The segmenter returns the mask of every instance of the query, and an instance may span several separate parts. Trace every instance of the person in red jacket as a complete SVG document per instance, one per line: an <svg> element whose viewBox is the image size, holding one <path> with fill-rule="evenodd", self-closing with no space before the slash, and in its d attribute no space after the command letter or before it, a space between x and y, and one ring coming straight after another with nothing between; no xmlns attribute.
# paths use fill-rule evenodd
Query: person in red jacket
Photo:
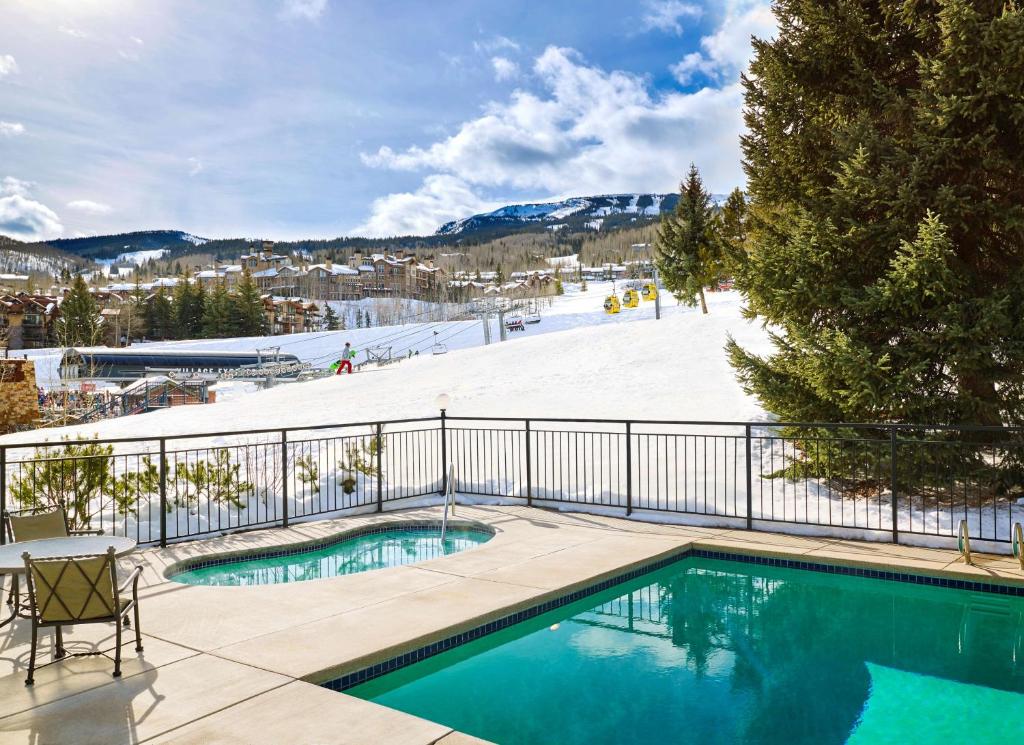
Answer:
<svg viewBox="0 0 1024 745"><path fill-rule="evenodd" d="M343 350L342 355L336 374L340 375L346 368L350 375L353 371L352 359L354 359L356 355L355 351L351 348L350 342L346 342Z"/></svg>

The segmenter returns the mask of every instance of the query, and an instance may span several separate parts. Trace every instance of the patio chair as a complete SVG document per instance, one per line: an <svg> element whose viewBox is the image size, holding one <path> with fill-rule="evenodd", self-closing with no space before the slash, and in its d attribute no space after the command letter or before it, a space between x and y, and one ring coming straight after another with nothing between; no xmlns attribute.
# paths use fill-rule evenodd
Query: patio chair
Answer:
<svg viewBox="0 0 1024 745"><path fill-rule="evenodd" d="M117 580L117 565L114 548L110 547L105 554L33 560L27 551L21 555L25 563L32 633L30 657L26 685L33 685L37 653L39 628L55 627L55 648L53 664L67 656L81 656L106 655L106 651L69 654L63 645L62 627L66 625L115 623L114 677L120 677L122 626L128 626L128 613L133 613L137 653L143 651L139 622L138 597L138 582L142 572L142 566L136 566L120 586ZM130 586L131 595L125 595Z"/></svg>
<svg viewBox="0 0 1024 745"><path fill-rule="evenodd" d="M68 526L65 510L61 506L54 510L44 511L37 509L30 509L15 511L3 511L3 528L6 532L9 543L41 539L65 537L76 535L103 535L103 530L72 530ZM7 601L7 605L14 605L16 613L19 605L19 584L18 575L13 575Z"/></svg>
<svg viewBox="0 0 1024 745"><path fill-rule="evenodd" d="M4 511L3 516L4 527L10 542L20 542L47 538L66 537L76 535L102 535L103 531L98 529L72 530L68 526L65 510L61 506L53 510L45 511L34 509L15 511Z"/></svg>

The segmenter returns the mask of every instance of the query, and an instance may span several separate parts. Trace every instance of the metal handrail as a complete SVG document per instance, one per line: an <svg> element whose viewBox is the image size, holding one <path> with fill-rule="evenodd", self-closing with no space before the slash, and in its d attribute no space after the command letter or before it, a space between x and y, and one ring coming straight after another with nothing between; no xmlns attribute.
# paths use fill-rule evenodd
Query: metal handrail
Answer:
<svg viewBox="0 0 1024 745"><path fill-rule="evenodd" d="M966 564L972 564L968 524L966 519L961 519L958 528L958 548Z"/></svg>
<svg viewBox="0 0 1024 745"><path fill-rule="evenodd" d="M449 505L450 500L452 504L451 509L453 515L455 514L454 493L454 463L449 466L444 495L444 510L442 519L441 534L441 542L443 550L443 544L446 534Z"/></svg>
<svg viewBox="0 0 1024 745"><path fill-rule="evenodd" d="M1018 560L1023 571L1024 569L1024 528L1020 522L1015 522L1012 527L1011 532L1011 537L1012 553Z"/></svg>

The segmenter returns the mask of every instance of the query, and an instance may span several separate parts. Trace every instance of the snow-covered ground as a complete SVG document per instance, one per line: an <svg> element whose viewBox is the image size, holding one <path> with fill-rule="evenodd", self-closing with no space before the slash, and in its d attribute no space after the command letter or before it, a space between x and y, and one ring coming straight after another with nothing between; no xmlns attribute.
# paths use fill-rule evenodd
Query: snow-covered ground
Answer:
<svg viewBox="0 0 1024 745"><path fill-rule="evenodd" d="M322 368L337 359L345 340L362 354L369 347L391 346L394 356L405 357L411 349L420 355L384 368L368 366L351 375L301 383L290 383L206 407L180 408L75 427L12 435L2 440L56 439L69 433L109 437L146 435L154 436L223 430L226 421L235 429L296 426L436 415L435 397L442 392L451 396L450 415L481 416L737 420L761 419L766 414L757 402L743 393L722 351L728 334L755 351L767 351L768 339L761 327L740 317L741 298L734 292L709 294L710 314L704 315L669 298L663 304L663 320L655 321L652 301L609 317L601 307L611 283L592 283L588 292L571 291L542 311L542 322L508 334L508 341L500 344L496 321L492 321L492 344L486 348L480 321L442 322L274 337L159 343L152 348L245 350L274 345ZM435 332L449 353L431 355Z"/></svg>
<svg viewBox="0 0 1024 745"><path fill-rule="evenodd" d="M533 495L558 500L553 506L620 511L625 504L625 439L621 424L579 423L580 419L769 422L770 414L740 387L723 351L729 334L747 349L763 354L771 349L765 329L741 317L742 298L734 292L710 293L708 316L664 297L662 320L655 320L653 302L609 317L601 307L611 283L592 283L586 293L573 286L542 312L543 322L512 334L485 347L480 322L437 322L267 338L180 342L153 346L238 350L277 345L322 368L335 359L346 340L358 350L391 345L394 355L421 354L386 367L365 366L356 373L257 391L252 384L220 383L217 405L178 408L75 427L21 433L0 438L2 444L87 436L105 438L197 435L201 433L380 421L436 416L438 394L448 394L450 417L511 417L521 421L506 423L450 423L449 459L457 464L460 488L502 500L525 495L523 418L575 420L564 424L535 423ZM690 513L684 519L742 523L746 512L744 430L742 426L636 424L632 458L634 508L660 510L656 519L680 519L669 511ZM771 439L778 431L763 425L753 429L753 517L787 520L790 531L822 531L803 522L832 524L830 530L886 538L891 527L891 504L886 490L867 495L841 494L827 483L764 477L794 455L793 444ZM289 435L289 473L297 473L303 457L316 466L313 480L290 490L296 515L374 502L375 479L359 475L355 498L340 497L345 443L367 443L372 429L366 428ZM901 495L900 528L954 536L958 519L967 517L974 537L1005 536L1024 508L1013 504L932 509L930 502ZM386 493L423 494L437 489L438 468L419 465L439 462L439 439L432 423L425 434L402 434L400 426L390 427L384 481ZM245 439L246 470L257 485L249 499L247 523L274 520L276 465L282 460L278 434ZM176 510L171 525L189 525L189 533L241 522L240 516L224 518L224 509L210 513ZM243 443L244 438L224 436L171 442L187 458L208 457L216 448ZM436 332L448 353L431 355ZM139 519L138 527L153 536L153 520ZM926 543L944 540L917 535L909 539ZM411 447L417 462L402 459Z"/></svg>

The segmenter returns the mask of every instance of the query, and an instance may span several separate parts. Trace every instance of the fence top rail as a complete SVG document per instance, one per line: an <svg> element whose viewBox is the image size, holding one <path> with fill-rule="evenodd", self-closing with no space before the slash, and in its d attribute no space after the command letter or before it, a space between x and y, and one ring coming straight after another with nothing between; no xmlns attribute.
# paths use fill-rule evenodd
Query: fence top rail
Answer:
<svg viewBox="0 0 1024 745"><path fill-rule="evenodd" d="M284 432L293 432L360 427L364 426L371 427L378 425L391 425L439 421L439 416L390 420L320 424L285 427L277 427L243 430L234 430L207 432L99 439L86 437L80 440L55 440L28 442L5 442L0 439L0 450L10 450L34 448L57 447L67 444L115 444L149 442L198 439L214 437L257 435L262 434L278 434Z"/></svg>
<svg viewBox="0 0 1024 745"><path fill-rule="evenodd" d="M558 417L523 417L459 416L447 415L445 420L452 421L558 423L646 425L757 427L819 429L877 429L904 431L908 430L915 431L925 430L942 431L985 432L1024 432L1024 425L949 425L873 422L820 422L752 421L682 420L652 419L613 419Z"/></svg>
<svg viewBox="0 0 1024 745"><path fill-rule="evenodd" d="M898 423L832 422L740 421L711 421L693 420L524 417L462 416L445 415L443 420L464 422L552 423L631 425L760 428L837 429L908 431L931 431L1024 433L1024 426L947 425ZM369 427L442 421L442 416L429 416L413 418L355 422L332 423L253 429L114 438L85 438L81 440L50 440L26 442L0 442L0 451L56 447L68 444L116 444L186 440L219 437L257 435L362 427Z"/></svg>

